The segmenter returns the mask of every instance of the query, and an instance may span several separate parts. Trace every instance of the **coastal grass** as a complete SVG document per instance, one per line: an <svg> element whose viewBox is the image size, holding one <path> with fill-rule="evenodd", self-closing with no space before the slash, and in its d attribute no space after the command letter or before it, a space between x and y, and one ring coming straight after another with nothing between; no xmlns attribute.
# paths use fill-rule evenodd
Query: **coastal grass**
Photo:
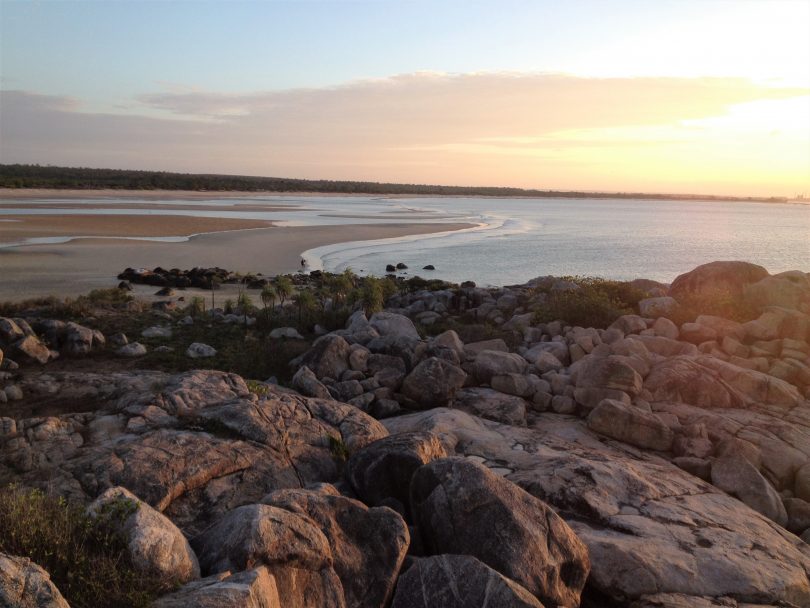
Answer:
<svg viewBox="0 0 810 608"><path fill-rule="evenodd" d="M73 608L138 608L148 606L160 594L170 590L170 586L137 571L128 556L126 540L118 531L118 524L131 514L131 509L138 507L127 501L110 505L95 517L88 516L82 506L69 502L62 497L52 496L41 491L11 485L0 489L0 552L10 555L29 558L48 572L52 581Z"/></svg>

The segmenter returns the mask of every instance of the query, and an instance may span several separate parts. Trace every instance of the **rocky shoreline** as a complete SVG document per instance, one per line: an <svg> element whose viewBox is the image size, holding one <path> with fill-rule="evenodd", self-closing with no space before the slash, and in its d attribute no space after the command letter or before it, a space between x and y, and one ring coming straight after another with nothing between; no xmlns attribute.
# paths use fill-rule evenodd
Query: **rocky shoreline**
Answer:
<svg viewBox="0 0 810 608"><path fill-rule="evenodd" d="M51 413L0 417L0 482L46 490L94 512L122 502L132 506L120 524L133 565L168 586L154 607L200 606L323 607L702 607L810 606L810 275L797 271L773 276L754 264L715 261L680 276L669 286L640 281L632 287L646 292L632 313L622 314L602 328L538 319L560 293L576 302L587 297L583 286L569 279L540 277L523 285L494 289L436 284L391 294L382 310L370 312L358 301L342 328L278 327L271 344L300 343L302 353L291 361L289 387L211 368L178 372L136 367L147 349L134 349L133 368L99 371L72 368L71 361L99 361L132 344L126 337L98 330L93 317L79 324L32 314L0 319L0 408L47 404ZM1 554L0 597L9 605L68 606L58 587L28 556ZM245 338L263 311L207 311L204 317L161 312L144 342L165 340L184 326L244 325ZM180 350L197 365L216 360L216 348L183 343ZM709 313L730 303L742 314L738 321ZM320 275L296 280L299 291L313 288ZM201 281L229 273L196 272Z"/></svg>

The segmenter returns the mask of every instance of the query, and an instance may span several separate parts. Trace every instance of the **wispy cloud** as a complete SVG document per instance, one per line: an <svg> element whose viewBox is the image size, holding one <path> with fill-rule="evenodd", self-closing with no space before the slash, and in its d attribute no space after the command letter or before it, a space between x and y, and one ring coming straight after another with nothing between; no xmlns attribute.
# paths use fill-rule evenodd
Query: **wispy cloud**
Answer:
<svg viewBox="0 0 810 608"><path fill-rule="evenodd" d="M670 146L683 141L691 123L727 114L730 107L760 99L778 100L809 94L803 89L766 87L736 78L581 78L559 74L492 73L459 74L417 73L360 81L329 88L226 94L166 85L166 91L140 95L135 101L144 108L144 115L83 113L77 100L18 91L2 91L0 101L1 161L19 161L311 177L453 183L490 183L556 187L610 187L594 169L592 152L585 154L577 166L576 150L590 148Z"/></svg>

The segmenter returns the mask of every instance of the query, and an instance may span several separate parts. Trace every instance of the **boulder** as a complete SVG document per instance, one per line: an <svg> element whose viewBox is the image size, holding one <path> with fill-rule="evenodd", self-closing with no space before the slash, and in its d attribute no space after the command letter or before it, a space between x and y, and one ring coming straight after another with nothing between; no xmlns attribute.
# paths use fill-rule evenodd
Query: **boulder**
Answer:
<svg viewBox="0 0 810 608"><path fill-rule="evenodd" d="M746 286L759 281L769 276L767 270L761 266L742 261L716 261L699 266L691 271L678 276L671 284L668 295L680 301L696 296L711 297L720 297L737 296L741 294Z"/></svg>
<svg viewBox="0 0 810 608"><path fill-rule="evenodd" d="M798 498L788 498L783 501L788 517L788 521L786 525L787 529L795 534L800 535L806 530L810 530L810 503Z"/></svg>
<svg viewBox="0 0 810 608"><path fill-rule="evenodd" d="M11 350L15 359L21 362L25 361L37 363L44 365L49 361L51 354L49 350L36 336L28 335L15 342Z"/></svg>
<svg viewBox="0 0 810 608"><path fill-rule="evenodd" d="M0 343L7 345L11 344L25 337L25 333L13 319L2 317L0 317Z"/></svg>
<svg viewBox="0 0 810 608"><path fill-rule="evenodd" d="M456 394L453 404L454 408L460 409L475 416L512 425L525 426L526 422L526 401L519 397L502 393L490 388L473 387L459 390Z"/></svg>
<svg viewBox="0 0 810 608"><path fill-rule="evenodd" d="M350 350L349 345L343 337L333 334L328 334L316 340L309 351L301 359L300 363L308 367L319 378L329 378L338 379L349 367L348 361Z"/></svg>
<svg viewBox="0 0 810 608"><path fill-rule="evenodd" d="M335 572L347 607L385 608L390 601L398 574L410 542L408 528L400 515L386 507L369 508L358 501L339 495L333 487L327 486L324 491L292 489L277 490L263 498L262 502L298 515L313 523L325 536Z"/></svg>
<svg viewBox="0 0 810 608"><path fill-rule="evenodd" d="M656 336L659 336L675 340L679 338L679 331L675 323L663 316L656 319L651 328Z"/></svg>
<svg viewBox="0 0 810 608"><path fill-rule="evenodd" d="M62 352L67 355L74 356L83 356L91 353L94 346L94 339L95 335L94 330L72 322L68 322L65 327L65 337Z"/></svg>
<svg viewBox="0 0 810 608"><path fill-rule="evenodd" d="M524 373L527 367L527 363L525 359L519 355L512 353L490 350L485 350L478 353L475 357L473 367L476 378L483 383L490 383L493 376L509 373L515 373L520 374Z"/></svg>
<svg viewBox="0 0 810 608"><path fill-rule="evenodd" d="M346 477L355 492L367 505L376 506L382 504L392 498L397 500L409 512L409 489L412 476L420 466L448 455L436 434L415 432L391 435L370 444L350 456L346 468Z"/></svg>
<svg viewBox="0 0 810 608"><path fill-rule="evenodd" d="M11 556L0 552L0 606L12 608L70 608L68 604L55 585L51 582L49 574L42 568L27 558Z"/></svg>
<svg viewBox="0 0 810 608"><path fill-rule="evenodd" d="M758 309L763 309L769 306L775 306L810 312L810 278L802 272L785 272L777 275L766 277L745 287L743 294L745 300Z"/></svg>
<svg viewBox="0 0 810 608"><path fill-rule="evenodd" d="M215 357L217 353L216 349L204 343L195 342L190 345L186 351L186 356L194 359Z"/></svg>
<svg viewBox="0 0 810 608"><path fill-rule="evenodd" d="M748 506L782 526L787 524L787 513L778 493L748 460L739 456L724 456L715 460L712 465L711 480L715 486L737 498Z"/></svg>
<svg viewBox="0 0 810 608"><path fill-rule="evenodd" d="M131 358L143 356L147 354L147 350L145 346L138 342L132 342L118 348L114 353L119 356Z"/></svg>
<svg viewBox="0 0 810 608"><path fill-rule="evenodd" d="M424 465L417 470L411 482L411 506L425 545L431 552L470 555L526 588L533 595L548 605L577 606L590 569L587 549L563 520L546 504L482 466L464 458L447 458Z"/></svg>
<svg viewBox="0 0 810 608"><path fill-rule="evenodd" d="M454 330L448 330L431 339L432 344L436 347L450 350L458 354L459 360L463 360L465 355L465 345Z"/></svg>
<svg viewBox="0 0 810 608"><path fill-rule="evenodd" d="M406 316L395 313L382 311L384 312L375 312L369 320L370 325L378 332L381 337L388 336L393 336L414 339L418 340L420 337L412 321Z"/></svg>
<svg viewBox="0 0 810 608"><path fill-rule="evenodd" d="M672 446L674 436L673 431L654 414L645 411L641 408L611 399L605 399L591 411L587 419L588 428L598 433L634 446L660 451L668 451Z"/></svg>
<svg viewBox="0 0 810 608"><path fill-rule="evenodd" d="M96 517L102 517L113 510L120 509L130 514L115 525L126 540L130 558L134 567L145 574L155 577L168 583L184 583L200 577L200 570L196 556L182 533L168 518L145 503L129 491L121 487L116 487L105 490L88 508L88 513Z"/></svg>
<svg viewBox="0 0 810 608"><path fill-rule="evenodd" d="M443 359L435 357L430 357L419 363L404 379L401 390L404 395L415 402L420 409L426 409L446 405L464 384L467 375L462 369Z"/></svg>
<svg viewBox="0 0 810 608"><path fill-rule="evenodd" d="M279 328L275 328L270 332L269 337L272 339L292 339L303 340L304 338L300 334L296 328L292 327L281 327Z"/></svg>
<svg viewBox="0 0 810 608"><path fill-rule="evenodd" d="M441 408L385 420L390 433L410 431L435 432L453 452L486 464L533 495L553 506L587 546L590 554L589 601L595 606L626 606L643 597L663 592L683 594L690 608L701 596L730 597L743 604L810 606L810 558L801 540L729 495L659 457L617 442L597 442L581 419L541 413L529 427L523 428L477 419L458 411Z"/></svg>
<svg viewBox="0 0 810 608"><path fill-rule="evenodd" d="M639 394L643 385L643 379L635 369L619 355L611 355L607 357L599 357L592 355L582 360L577 371L576 380L576 388L598 388L616 390L635 396Z"/></svg>
<svg viewBox="0 0 810 608"><path fill-rule="evenodd" d="M151 339L157 338L162 339L168 339L172 337L172 330L170 327L162 326L153 326L146 329L141 332L141 336L144 338Z"/></svg>
<svg viewBox="0 0 810 608"><path fill-rule="evenodd" d="M535 367L541 375L550 371L558 371L564 367L562 363L552 352L545 350L540 350L534 358L533 362Z"/></svg>
<svg viewBox="0 0 810 608"><path fill-rule="evenodd" d="M525 398L533 396L535 389L535 385L528 376L521 374L510 373L493 376L490 383L493 389L500 392ZM539 380L535 375L535 379Z"/></svg>
<svg viewBox="0 0 810 608"><path fill-rule="evenodd" d="M681 326L678 338L679 340L691 343L697 345L718 339L718 334L713 328L703 324L695 323L685 323Z"/></svg>
<svg viewBox="0 0 810 608"><path fill-rule="evenodd" d="M276 566L293 567L313 571L332 568L332 557L327 539L311 520L281 508L263 504L253 504L239 507L231 511L214 524L192 540L203 574L209 574L250 569L262 564L272 568Z"/></svg>
<svg viewBox="0 0 810 608"><path fill-rule="evenodd" d="M314 397L324 399L332 399L331 394L325 385L321 383L312 371L304 364L295 374L292 379L292 386L302 394L309 397Z"/></svg>
<svg viewBox="0 0 810 608"><path fill-rule="evenodd" d="M391 608L471 608L475 607L498 608L544 608L539 600L521 586L497 572L474 557L467 555L439 555L417 560L399 579Z"/></svg>
<svg viewBox="0 0 810 608"><path fill-rule="evenodd" d="M666 317L670 317L677 309L678 303L673 297L667 296L647 298L639 301L638 305L640 314L643 317L653 318Z"/></svg>
<svg viewBox="0 0 810 608"><path fill-rule="evenodd" d="M176 591L161 597L150 606L154 608L284 608L288 605L280 601L276 581L264 565L257 568L232 574L228 572L216 574L206 578L189 583Z"/></svg>
<svg viewBox="0 0 810 608"><path fill-rule="evenodd" d="M637 334L647 329L647 325L643 318L637 315L622 315L610 325L608 329L616 329L622 332L624 335Z"/></svg>
<svg viewBox="0 0 810 608"><path fill-rule="evenodd" d="M509 353L509 349L504 340L500 338L469 343L464 346L464 353L466 357L474 359L481 351L497 351Z"/></svg>

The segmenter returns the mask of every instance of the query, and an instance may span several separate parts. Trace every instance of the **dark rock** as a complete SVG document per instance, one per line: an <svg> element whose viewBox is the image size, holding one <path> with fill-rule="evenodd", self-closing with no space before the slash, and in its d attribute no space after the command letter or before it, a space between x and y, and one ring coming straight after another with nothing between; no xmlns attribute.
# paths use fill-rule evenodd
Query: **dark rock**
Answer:
<svg viewBox="0 0 810 608"><path fill-rule="evenodd" d="M691 296L700 295L709 297L714 296L731 296L740 295L746 286L757 282L769 276L767 270L760 266L746 262L734 261L718 261L699 266L691 271L678 276L671 285L668 294L682 303Z"/></svg>
<svg viewBox="0 0 810 608"><path fill-rule="evenodd" d="M510 482L494 474L484 467L463 458L447 458L424 465L417 470L411 482L411 506L425 545L431 552L471 555L525 587L532 594L548 605L577 606L590 569L588 550L563 520L547 505Z"/></svg>
<svg viewBox="0 0 810 608"><path fill-rule="evenodd" d="M422 409L442 406L447 404L464 384L467 374L459 367L445 360L434 357L430 357L419 363L404 380L402 386L402 392Z"/></svg>
<svg viewBox="0 0 810 608"><path fill-rule="evenodd" d="M418 559L399 579L391 608L472 608L476 607L497 608L544 608L539 600L518 584L502 575L474 557L467 555L438 555L433 557Z"/></svg>
<svg viewBox="0 0 810 608"><path fill-rule="evenodd" d="M367 504L374 506L379 505L390 498L394 498L404 505L409 513L409 490L411 479L418 467L448 455L436 434L414 432L392 435L374 442L351 455L346 465L346 477L357 495Z"/></svg>
<svg viewBox="0 0 810 608"><path fill-rule="evenodd" d="M304 490L278 490L262 498L263 502L305 518L321 530L327 540L333 566L347 607L384 608L390 601L398 573L404 559L409 543L409 535L407 527L401 516L389 508L369 508L358 501L339 495L333 487L325 486L322 491Z"/></svg>
<svg viewBox="0 0 810 608"><path fill-rule="evenodd" d="M435 270L435 269L434 265L430 264L427 265L423 267L423 270Z"/></svg>

